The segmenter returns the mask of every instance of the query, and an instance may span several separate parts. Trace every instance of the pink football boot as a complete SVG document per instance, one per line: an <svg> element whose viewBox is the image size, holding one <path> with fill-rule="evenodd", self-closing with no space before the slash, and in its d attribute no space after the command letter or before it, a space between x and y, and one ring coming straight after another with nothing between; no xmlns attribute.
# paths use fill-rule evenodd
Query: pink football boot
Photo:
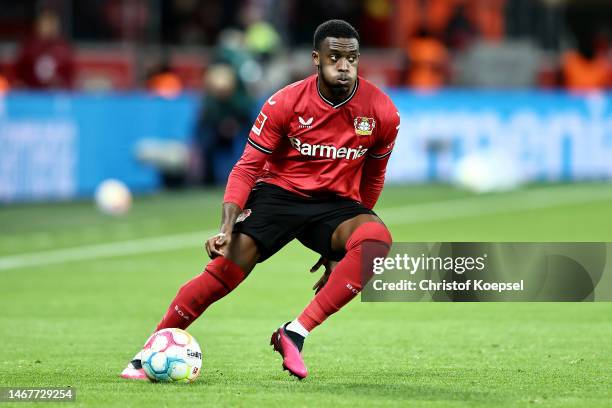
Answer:
<svg viewBox="0 0 612 408"><path fill-rule="evenodd" d="M290 374L295 375L299 380L306 378L308 374L308 372L303 360L300 352L297 347L287 334L285 331L284 327L281 327L272 334L270 345L283 357L283 369L288 370Z"/></svg>
<svg viewBox="0 0 612 408"><path fill-rule="evenodd" d="M133 380L148 380L148 378L144 371L142 367L140 356L140 351L121 373L120 376L121 378Z"/></svg>

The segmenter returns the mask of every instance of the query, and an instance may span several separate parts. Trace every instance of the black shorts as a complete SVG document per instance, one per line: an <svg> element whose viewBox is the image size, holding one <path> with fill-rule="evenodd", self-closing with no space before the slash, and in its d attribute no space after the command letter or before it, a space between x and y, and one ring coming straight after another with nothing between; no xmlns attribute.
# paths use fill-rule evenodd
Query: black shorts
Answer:
<svg viewBox="0 0 612 408"><path fill-rule="evenodd" d="M345 251L333 251L331 245L331 238L338 225L347 220L361 214L376 214L356 201L335 196L322 198L301 196L274 185L265 183L258 183L253 189L249 197L242 214L238 218L233 231L247 235L254 239L258 247L260 254L258 262L262 262L277 252L288 243L296 238L307 247L331 260L338 261L344 256Z"/></svg>

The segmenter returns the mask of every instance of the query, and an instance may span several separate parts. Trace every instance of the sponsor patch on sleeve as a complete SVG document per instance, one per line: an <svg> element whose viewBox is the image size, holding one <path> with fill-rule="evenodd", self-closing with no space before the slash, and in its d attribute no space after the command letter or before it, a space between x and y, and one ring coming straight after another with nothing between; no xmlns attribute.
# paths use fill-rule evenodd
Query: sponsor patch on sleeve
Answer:
<svg viewBox="0 0 612 408"><path fill-rule="evenodd" d="M255 134L259 136L264 127L265 123L268 118L261 110L255 121L251 130Z"/></svg>

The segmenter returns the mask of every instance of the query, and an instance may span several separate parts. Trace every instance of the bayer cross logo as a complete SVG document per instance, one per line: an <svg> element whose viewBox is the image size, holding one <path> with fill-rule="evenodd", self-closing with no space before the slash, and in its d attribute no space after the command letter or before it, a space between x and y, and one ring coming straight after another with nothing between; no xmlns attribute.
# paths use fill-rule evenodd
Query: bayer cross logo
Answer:
<svg viewBox="0 0 612 408"><path fill-rule="evenodd" d="M367 117L356 117L354 120L354 125L355 131L357 135L364 136L371 135L375 126L375 119Z"/></svg>
<svg viewBox="0 0 612 408"><path fill-rule="evenodd" d="M306 120L303 117L299 116L298 119L300 124L299 127L302 128L310 128L312 125L314 118L312 117Z"/></svg>

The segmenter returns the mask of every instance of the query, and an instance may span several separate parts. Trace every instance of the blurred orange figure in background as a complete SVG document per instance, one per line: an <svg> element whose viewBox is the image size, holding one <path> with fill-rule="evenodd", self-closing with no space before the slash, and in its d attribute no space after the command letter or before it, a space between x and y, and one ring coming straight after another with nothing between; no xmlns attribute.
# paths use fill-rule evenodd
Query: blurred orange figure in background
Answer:
<svg viewBox="0 0 612 408"><path fill-rule="evenodd" d="M604 55L595 55L591 58L586 57L577 51L572 50L565 53L562 58L562 70L566 88L573 91L578 91L604 89L610 84L610 65Z"/></svg>
<svg viewBox="0 0 612 408"><path fill-rule="evenodd" d="M147 85L148 89L155 94L165 98L173 98L179 95L183 90L183 85L181 80L178 75L169 71L161 72L154 75L148 80Z"/></svg>
<svg viewBox="0 0 612 408"><path fill-rule="evenodd" d="M475 27L482 37L491 41L497 41L503 39L505 32L505 19L504 12L507 0L402 0L396 3L396 11L398 26L398 33L400 41L404 41L414 35L420 27L426 27L430 33L441 36L447 31L458 9L464 9L468 19Z"/></svg>
<svg viewBox="0 0 612 408"><path fill-rule="evenodd" d="M9 92L10 87L10 84L7 78L0 74L0 96L2 96Z"/></svg>
<svg viewBox="0 0 612 408"><path fill-rule="evenodd" d="M449 57L448 52L444 44L433 36L427 34L423 29L420 33L409 41L405 50L409 61L409 65L406 80L406 85L419 89L425 90L430 89L436 89L446 85L448 76L448 63Z"/></svg>
<svg viewBox="0 0 612 408"><path fill-rule="evenodd" d="M169 55L163 55L158 63L152 67L147 77L146 84L146 88L151 92L161 97L169 99L175 98L183 92L184 86L182 79L172 68Z"/></svg>
<svg viewBox="0 0 612 408"><path fill-rule="evenodd" d="M563 76L564 84L567 89L573 91L579 91L603 89L611 85L610 81L611 67L608 57L608 46L607 41L602 41L601 35L591 32L577 37L577 48L564 53L561 60L561 69Z"/></svg>
<svg viewBox="0 0 612 408"><path fill-rule="evenodd" d="M474 0L470 1L472 18L482 37L490 41L499 41L503 39L505 32L504 9L506 4L506 0Z"/></svg>

